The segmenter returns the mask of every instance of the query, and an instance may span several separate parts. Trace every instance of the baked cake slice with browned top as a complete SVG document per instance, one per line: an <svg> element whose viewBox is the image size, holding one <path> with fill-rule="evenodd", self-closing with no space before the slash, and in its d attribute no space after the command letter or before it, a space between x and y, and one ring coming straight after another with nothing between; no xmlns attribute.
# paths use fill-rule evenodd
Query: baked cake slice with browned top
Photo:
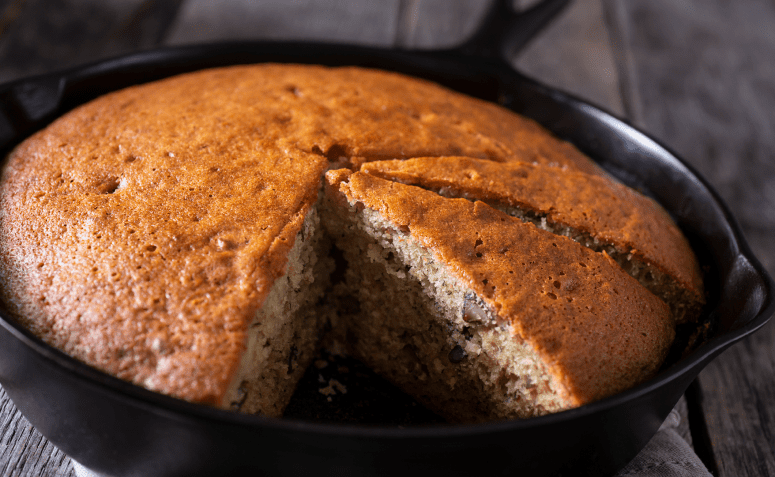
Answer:
<svg viewBox="0 0 775 477"><path fill-rule="evenodd" d="M23 325L48 343L97 368L147 388L190 401L279 417L328 328L356 355L441 414L462 421L538 415L580 405L633 386L656 372L673 338L675 321L691 321L698 315L703 293L695 257L677 228L656 204L612 180L592 161L533 122L496 105L468 97L423 80L368 69L268 64L199 71L115 92L72 110L18 146L7 158L0 182L0 297ZM344 282L330 284L332 241L348 259ZM362 312L356 317L334 307L342 293L358 299Z"/></svg>
<svg viewBox="0 0 775 477"><path fill-rule="evenodd" d="M323 209L329 231L349 262L350 282L361 303L360 311L345 322L352 353L449 419L464 421L533 416L581 405L629 388L655 373L673 340L674 331L667 306L630 277L609 257L594 252L563 236L558 236L478 202L448 198L418 188L380 179L368 174L343 170L327 173L332 205Z"/></svg>
<svg viewBox="0 0 775 477"><path fill-rule="evenodd" d="M589 174L566 168L520 162L499 163L466 157L429 157L367 163L360 170L380 177L426 188L448 196L456 196L483 201L502 211L557 234L567 236L598 252L604 251L643 285L665 301L670 307L677 323L696 321L704 303L702 279L697 261L687 241L664 210L652 200L606 176Z"/></svg>

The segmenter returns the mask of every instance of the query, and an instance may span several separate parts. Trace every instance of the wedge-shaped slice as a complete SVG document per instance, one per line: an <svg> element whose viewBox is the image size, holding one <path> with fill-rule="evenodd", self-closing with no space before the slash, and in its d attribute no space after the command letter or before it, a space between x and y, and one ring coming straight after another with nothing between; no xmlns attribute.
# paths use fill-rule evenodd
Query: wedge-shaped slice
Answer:
<svg viewBox="0 0 775 477"><path fill-rule="evenodd" d="M327 162L322 157L266 141L249 141L243 132L261 128L263 119L246 106L248 98L227 94L240 78L207 77L206 83L222 90L196 89L196 78L171 79L175 88L155 83L114 93L74 110L16 148L7 159L0 182L0 297L27 328L51 345L96 368L149 389L194 402L279 415L304 368L314 355L319 321L311 309L324 290L325 274L315 277L312 267L328 255L319 245L313 209ZM247 396L259 387L264 396ZM224 117L237 126L225 129ZM199 117L194 127L184 118Z"/></svg>
<svg viewBox="0 0 775 477"><path fill-rule="evenodd" d="M381 179L365 173L340 170L326 173L328 206L322 209L325 224L350 264L348 281L360 300L360 313L344 320L351 352L427 405L453 421L469 421L538 415L582 405L626 389L653 375L661 364L675 335L668 307L626 273L604 253L596 253L563 236L557 236L479 202L443 197L431 191Z"/></svg>
<svg viewBox="0 0 775 477"><path fill-rule="evenodd" d="M606 251L621 267L668 304L677 323L697 320L704 302L702 279L697 261L686 239L664 210L652 200L606 177L563 168L516 162L501 163L465 157L427 157L407 160L380 161L364 164L361 170L377 176L437 191L446 196L455 196L484 201L496 208L554 233L566 236L596 251Z"/></svg>

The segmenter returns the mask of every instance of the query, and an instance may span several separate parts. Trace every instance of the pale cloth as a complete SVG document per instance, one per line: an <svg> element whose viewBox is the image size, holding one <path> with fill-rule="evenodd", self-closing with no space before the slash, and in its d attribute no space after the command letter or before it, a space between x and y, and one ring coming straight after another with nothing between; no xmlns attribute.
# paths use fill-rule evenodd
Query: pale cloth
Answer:
<svg viewBox="0 0 775 477"><path fill-rule="evenodd" d="M622 477L711 477L710 473L690 446L676 431L681 421L681 417L677 410L673 409L661 426L657 434L653 437L642 451L624 468L615 476Z"/></svg>

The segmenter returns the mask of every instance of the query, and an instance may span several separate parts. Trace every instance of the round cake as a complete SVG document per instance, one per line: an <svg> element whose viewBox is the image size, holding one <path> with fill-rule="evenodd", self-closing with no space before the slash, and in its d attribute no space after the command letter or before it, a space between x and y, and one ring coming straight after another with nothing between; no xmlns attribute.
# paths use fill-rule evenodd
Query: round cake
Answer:
<svg viewBox="0 0 775 477"><path fill-rule="evenodd" d="M149 389L185 400L279 417L322 342L337 344L442 416L463 422L542 415L582 405L634 386L655 374L674 340L676 324L696 321L703 303L703 286L696 258L679 229L654 201L617 182L571 145L554 137L534 122L505 109L414 78L370 69L268 64L204 70L114 92L74 109L15 148L6 160L0 184L0 297L20 323L51 345L96 368Z"/></svg>

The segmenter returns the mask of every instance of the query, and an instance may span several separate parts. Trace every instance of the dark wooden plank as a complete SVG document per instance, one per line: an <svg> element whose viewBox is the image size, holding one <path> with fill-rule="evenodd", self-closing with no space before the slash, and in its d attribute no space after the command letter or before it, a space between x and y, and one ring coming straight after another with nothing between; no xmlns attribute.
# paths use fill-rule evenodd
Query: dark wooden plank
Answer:
<svg viewBox="0 0 775 477"><path fill-rule="evenodd" d="M23 77L47 72L156 45L164 38L182 0L27 0L23 2L13 2L5 9L0 32L0 83Z"/></svg>
<svg viewBox="0 0 775 477"><path fill-rule="evenodd" d="M144 0L133 9L130 15L126 16L115 28L108 37L104 51L111 54L123 53L129 51L144 49L159 45L166 37L172 24L175 19L184 0Z"/></svg>
<svg viewBox="0 0 775 477"><path fill-rule="evenodd" d="M396 37L396 46L413 49L428 49L452 47L462 42L473 34L490 5L491 1L463 0L402 0L399 27Z"/></svg>
<svg viewBox="0 0 775 477"><path fill-rule="evenodd" d="M679 2L638 0L630 2L617 2L626 11L630 30L630 47L637 70L633 80L643 106L634 120L678 152L712 182L736 215L759 257L771 272L775 270L775 241L765 239L775 231L775 117L772 112L775 101L775 40L771 27L775 22L775 4L770 0L746 0L737 2L692 0Z"/></svg>
<svg viewBox="0 0 775 477"><path fill-rule="evenodd" d="M761 331L725 352L721 357L710 364L699 377L700 395L713 455L720 476L775 476L775 366L775 321L771 321Z"/></svg>
<svg viewBox="0 0 775 477"><path fill-rule="evenodd" d="M674 149L714 185L738 219L756 254L770 272L775 271L775 137L775 65L775 37L772 33L775 22L775 3L768 0L748 0L733 2L721 0L633 0L627 1L607 0L608 16L618 25L619 65L625 76L626 102L635 122ZM770 323L764 330L728 350L699 376L699 400L707 431L708 451L720 476L757 475L775 475L775 350L775 323Z"/></svg>
<svg viewBox="0 0 775 477"><path fill-rule="evenodd" d="M167 40L168 44L185 44L208 41L251 39L293 39L344 42L370 45L428 49L452 46L468 37L474 31L490 2L474 0L373 0L354 2L337 0L282 2L255 2L248 0L232 1L226 11L218 4L204 0L189 0L180 13Z"/></svg>
<svg viewBox="0 0 775 477"><path fill-rule="evenodd" d="M518 55L514 62L515 68L542 82L578 96L620 116L625 114L622 101L619 77L604 18L602 0L575 1L567 9Z"/></svg>
<svg viewBox="0 0 775 477"><path fill-rule="evenodd" d="M249 0L236 0L229 2L227 6L222 3L205 0L189 0L182 8L167 40L168 44L185 44L225 40L272 39L319 40L386 46L393 45L397 27L399 0L369 0L359 1L335 0L280 2L257 2Z"/></svg>
<svg viewBox="0 0 775 477"><path fill-rule="evenodd" d="M70 459L48 441L19 413L2 388L0 386L0 475L4 476L37 477L47 476L70 477L75 475Z"/></svg>

